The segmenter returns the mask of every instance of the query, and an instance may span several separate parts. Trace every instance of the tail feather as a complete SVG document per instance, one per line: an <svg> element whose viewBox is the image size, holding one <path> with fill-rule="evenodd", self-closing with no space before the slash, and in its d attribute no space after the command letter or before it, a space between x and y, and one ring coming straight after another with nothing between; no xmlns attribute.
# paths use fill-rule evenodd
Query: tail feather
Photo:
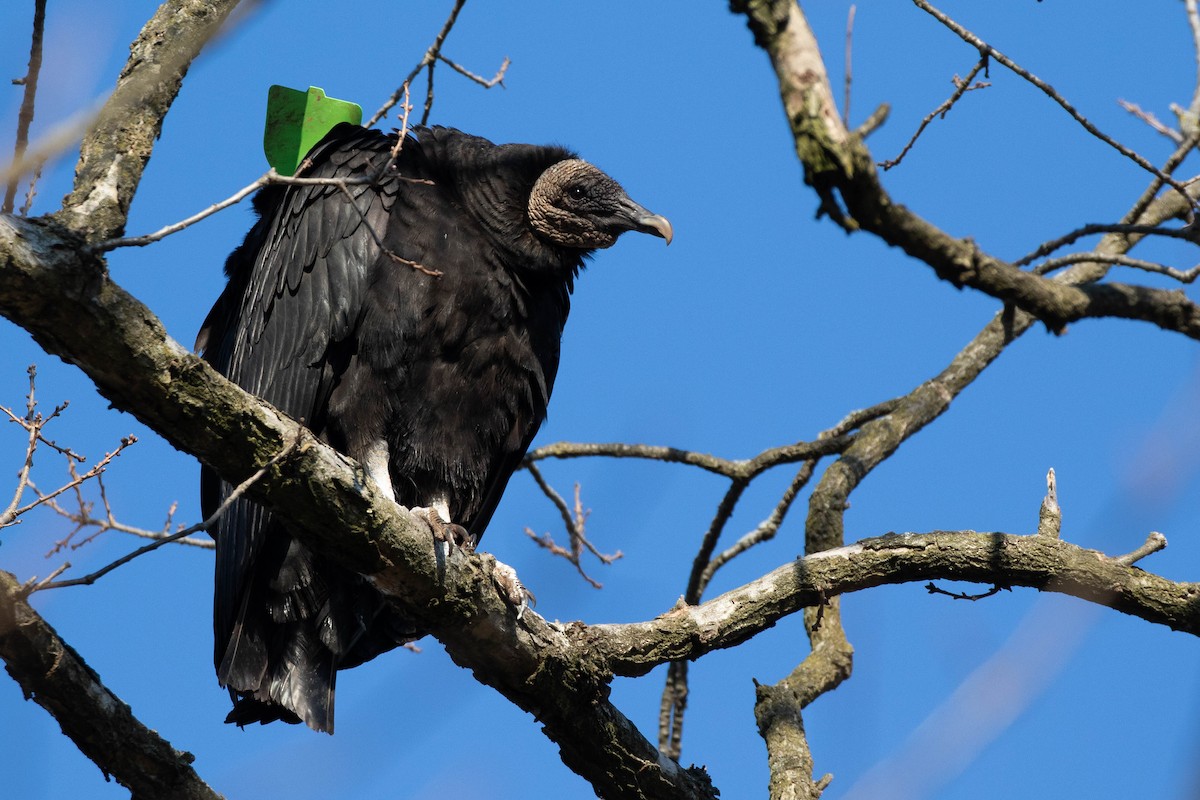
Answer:
<svg viewBox="0 0 1200 800"><path fill-rule="evenodd" d="M382 596L362 577L317 559L277 527L261 552L255 571L246 578L229 630L218 630L218 676L221 685L229 689L235 706L225 721L242 726L273 721L302 722L317 731L333 733L336 674L339 669L351 667L415 638L413 627L396 619ZM274 552L277 558L262 557Z"/></svg>
<svg viewBox="0 0 1200 800"><path fill-rule="evenodd" d="M334 654L313 638L311 631L292 625L283 651L270 661L266 674L255 684L226 683L234 701L234 708L226 720L242 726L254 722L264 723L279 720L287 722L303 722L314 730L332 734L334 729L334 704L337 668Z"/></svg>

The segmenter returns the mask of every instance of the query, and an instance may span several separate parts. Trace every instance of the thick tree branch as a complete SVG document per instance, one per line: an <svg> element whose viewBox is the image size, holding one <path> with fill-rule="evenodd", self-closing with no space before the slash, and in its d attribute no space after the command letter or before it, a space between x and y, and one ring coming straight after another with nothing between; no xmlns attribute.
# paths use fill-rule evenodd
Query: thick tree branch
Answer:
<svg viewBox="0 0 1200 800"><path fill-rule="evenodd" d="M134 717L128 705L115 696L69 645L24 601L21 584L9 573L0 571L0 658L27 698L32 699L49 712L81 751L132 793L134 800L216 800L220 796L204 783L192 768L193 755L176 749Z"/></svg>
<svg viewBox="0 0 1200 800"><path fill-rule="evenodd" d="M770 800L798 800L802 798L819 798L832 778L829 774L819 781L812 781L814 763L805 732L801 707L786 681L775 685L766 685L755 682L755 718L759 732L766 744L768 765L770 772L768 787Z"/></svg>
<svg viewBox="0 0 1200 800"><path fill-rule="evenodd" d="M1008 586L1024 586L1072 596L1200 637L1200 584L1172 581L1127 564L1128 556L1112 557L1048 536L966 531L936 531L927 533L889 534L826 552L809 555L783 565L758 579L697 606L681 605L649 622L592 626L578 631L579 637L588 637L608 667L619 676L639 676L664 663L682 658L694 659L710 651L736 646L789 615L806 608L816 608L830 598L883 585L934 580L956 580Z"/></svg>

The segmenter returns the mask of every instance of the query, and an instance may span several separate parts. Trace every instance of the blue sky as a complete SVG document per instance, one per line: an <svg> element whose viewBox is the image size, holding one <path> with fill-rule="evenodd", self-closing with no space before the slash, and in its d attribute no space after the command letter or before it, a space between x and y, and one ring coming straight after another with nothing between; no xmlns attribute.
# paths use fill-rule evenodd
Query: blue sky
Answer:
<svg viewBox="0 0 1200 800"><path fill-rule="evenodd" d="M630 236L596 258L578 283L550 418L538 441L635 441L748 457L767 447L811 438L852 411L901 394L937 373L997 310L996 301L940 283L927 268L863 235L850 237L813 215L765 56L723 2L571 3L470 0L444 51L481 75L512 59L505 87L486 91L440 68L432 120L496 140L567 144L619 179L636 200L673 221L676 242ZM976 604L953 602L907 584L844 598L845 626L856 651L854 678L805 714L818 771L836 774L827 798L1192 797L1199 791L1200 649L1193 639L1080 601L1019 589ZM470 677L427 639L420 654L398 651L340 677L336 737L280 725L243 730L221 724L229 704L211 669L211 554L175 547L139 560L90 587L37 594L33 603L145 723L196 757L198 773L227 796L454 798L591 797L590 788L566 769L534 721ZM965 529L1031 532L1049 469L1057 470L1067 540L1113 554L1132 550L1157 529L1171 544L1141 566L1178 581L1198 576L1200 505L1200 373L1196 343L1139 322L1081 321L1060 338L1035 329L1015 344L936 422L908 443L854 493L846 524L850 540L896 531ZM447 13L449 2L375 3L266 3L195 64L169 117L130 216L129 233L147 233L229 195L264 172L260 130L268 85L319 86L372 112L419 59ZM1147 174L1078 128L1038 91L994 65L988 90L970 93L883 181L895 199L1000 257L1015 258L1081 223L1117 220L1146 184ZM527 476L516 476L482 546L517 568L547 618L601 622L643 620L666 610L682 592L695 547L725 486L686 467L594 460L547 464L546 474L563 493L580 481L594 543L625 558L590 570L606 587L598 592L526 540L523 528L559 533L560 521ZM1181 3L1158 0L1137 5L1057 0L981 4L959 0L943 8L1055 87L1110 135L1159 162L1172 145L1118 107L1120 97L1170 120L1169 103L1189 103L1197 70ZM108 471L109 499L124 522L155 528L176 500L180 522L198 519L197 464L106 404L78 371L40 352L23 331L0 322L0 405L21 406L27 365L36 362L45 406L72 400L52 436L96 458L131 431L142 439ZM852 124L886 101L892 117L868 142L879 159L892 157L978 55L911 4L860 3L855 30ZM753 681L779 681L806 653L798 617L739 647L693 664L683 761L707 765L725 798L764 796L767 767L753 719ZM51 2L35 135L106 92L155 2ZM113 277L157 312L175 338L188 345L222 284L221 264L252 222L246 203L150 248L112 253ZM0 784L14 798L124 797L11 682L0 681ZM42 556L66 531L63 521L41 514L2 534L0 567L23 577L47 574L63 560ZM802 550L800 504L777 540L720 573L712 595L783 563ZM847 2L818 0L805 4L840 93ZM24 74L31 1L0 7L0 76ZM653 737L663 670L613 686L617 704ZM790 475L784 468L748 491L729 534L748 530L767 514ZM113 533L67 556L78 573L104 564L140 543ZM69 188L75 156L67 155L42 180L33 213L49 212ZM20 430L0 425L0 475L14 475L22 456ZM20 90L0 92L0 153L10 153ZM1195 250L1158 243L1135 254L1187 269ZM48 486L66 472L58 458L42 453L37 478ZM1168 284L1121 271L1116 280ZM935 714L955 691L969 698Z"/></svg>

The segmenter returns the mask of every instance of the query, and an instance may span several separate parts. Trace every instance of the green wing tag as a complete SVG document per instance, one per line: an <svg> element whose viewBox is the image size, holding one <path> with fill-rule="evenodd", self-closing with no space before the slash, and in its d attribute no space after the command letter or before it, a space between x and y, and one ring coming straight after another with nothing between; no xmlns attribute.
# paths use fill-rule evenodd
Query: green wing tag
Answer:
<svg viewBox="0 0 1200 800"><path fill-rule="evenodd" d="M308 151L338 123L362 124L362 109L358 104L327 97L321 88L311 87L304 92L273 84L269 89L264 139L264 151L269 163L280 175L292 176Z"/></svg>

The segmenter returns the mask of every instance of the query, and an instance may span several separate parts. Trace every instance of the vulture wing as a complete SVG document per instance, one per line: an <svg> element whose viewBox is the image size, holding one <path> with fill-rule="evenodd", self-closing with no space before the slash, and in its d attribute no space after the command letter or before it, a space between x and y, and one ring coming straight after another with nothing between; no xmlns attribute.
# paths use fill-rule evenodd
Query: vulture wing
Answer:
<svg viewBox="0 0 1200 800"><path fill-rule="evenodd" d="M350 354L372 268L382 252L379 243L399 184L384 186L322 184L268 187L254 199L261 218L226 264L229 283L200 330L197 345L204 357L231 380L322 435L328 398ZM215 606L215 656L221 681L233 690L249 690L263 683L272 645L270 627L254 617L268 613L275 622L330 614L331 578L314 569L306 551L300 551L266 509L240 498L218 522ZM388 160L391 142L379 133L341 125L310 153L311 168L303 174L309 178L360 178ZM314 671L283 678L279 692L297 698L309 691L332 694L333 663L327 655ZM206 516L214 512L231 489L207 468L202 475L202 500ZM331 618L329 634L347 648L359 625ZM310 636L302 636L290 646L315 653L324 648ZM286 661L306 663L311 652L290 655Z"/></svg>

